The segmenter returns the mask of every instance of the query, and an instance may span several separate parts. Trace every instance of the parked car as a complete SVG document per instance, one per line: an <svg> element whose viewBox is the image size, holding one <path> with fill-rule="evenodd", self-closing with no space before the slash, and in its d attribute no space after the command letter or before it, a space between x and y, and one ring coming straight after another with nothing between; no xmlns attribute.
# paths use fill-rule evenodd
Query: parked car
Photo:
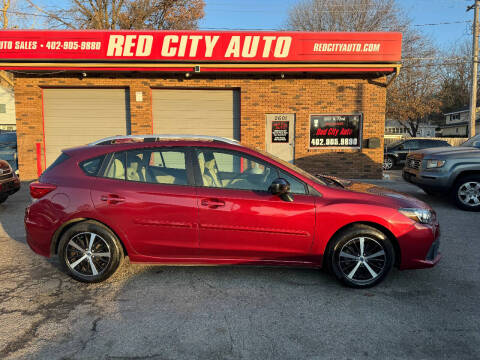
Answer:
<svg viewBox="0 0 480 360"><path fill-rule="evenodd" d="M4 160L0 160L0 204L6 201L9 196L17 192L20 188L20 182L18 178L8 162Z"/></svg>
<svg viewBox="0 0 480 360"><path fill-rule="evenodd" d="M405 164L406 158L410 152L428 148L432 148L450 146L448 142L443 140L429 139L409 139L405 140L401 140L393 143L385 147L384 152L384 157L383 170L389 170L396 166Z"/></svg>
<svg viewBox="0 0 480 360"><path fill-rule="evenodd" d="M394 265L404 269L433 267L439 260L439 225L434 211L426 204L414 198L369 184L356 183L328 177L315 177L280 159L223 137L181 136L119 137L64 151L29 189L34 201L26 210L25 221L28 243L35 252L47 257L57 254L66 271L75 279L85 282L97 282L105 280L115 272L125 255L133 262L168 264L242 264L299 266L330 269L339 280L352 287L370 287L382 281Z"/></svg>
<svg viewBox="0 0 480 360"><path fill-rule="evenodd" d="M446 147L424 150L415 152L409 155L405 166L403 170L403 176L405 180L420 187L429 194L444 193L450 194L456 205L463 210L474 211L480 211L480 134L471 138L458 147Z"/></svg>
<svg viewBox="0 0 480 360"><path fill-rule="evenodd" d="M16 132L5 132L0 134L0 159L8 162L15 173L18 169L17 156L17 139Z"/></svg>

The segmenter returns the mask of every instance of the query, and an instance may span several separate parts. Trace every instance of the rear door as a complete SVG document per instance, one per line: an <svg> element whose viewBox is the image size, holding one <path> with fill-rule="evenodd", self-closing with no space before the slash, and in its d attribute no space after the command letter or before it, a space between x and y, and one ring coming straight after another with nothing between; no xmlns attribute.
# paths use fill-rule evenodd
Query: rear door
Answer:
<svg viewBox="0 0 480 360"><path fill-rule="evenodd" d="M158 258L187 258L194 257L198 246L197 225L198 217L196 195L193 185L193 175L191 171L189 150L184 148L154 148L118 152L113 154L107 159L102 171L103 175L96 180L91 191L93 202L100 215L121 229L128 239L130 245L138 254Z"/></svg>
<svg viewBox="0 0 480 360"><path fill-rule="evenodd" d="M210 148L198 148L195 157L199 165L197 174L199 217L199 246L203 256L226 259L241 259L298 260L310 252L314 234L315 220L315 198L308 194L304 183L290 175L281 173L276 167L256 158L239 152ZM294 201L287 202L271 194L268 189L272 181L279 176L284 177L291 183Z"/></svg>

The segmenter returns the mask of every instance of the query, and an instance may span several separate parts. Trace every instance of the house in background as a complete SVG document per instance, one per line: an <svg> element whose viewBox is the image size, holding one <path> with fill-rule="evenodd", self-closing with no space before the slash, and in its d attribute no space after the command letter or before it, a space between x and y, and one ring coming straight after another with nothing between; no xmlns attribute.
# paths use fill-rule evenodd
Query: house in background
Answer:
<svg viewBox="0 0 480 360"><path fill-rule="evenodd" d="M469 137L469 132L470 110L468 106L466 106L455 111L444 114L445 120L445 125L441 126L438 134L443 137ZM476 134L480 133L480 107L477 107L476 112Z"/></svg>
<svg viewBox="0 0 480 360"><path fill-rule="evenodd" d="M410 137L407 128L402 125L399 121L395 120L386 120L385 125L385 135L396 135L396 136L400 135L406 137ZM429 123L421 124L418 129L417 133L417 137L435 137L435 132L436 126Z"/></svg>
<svg viewBox="0 0 480 360"><path fill-rule="evenodd" d="M16 122L15 103L13 85L13 76L10 74L0 70L0 132L7 131L16 131Z"/></svg>

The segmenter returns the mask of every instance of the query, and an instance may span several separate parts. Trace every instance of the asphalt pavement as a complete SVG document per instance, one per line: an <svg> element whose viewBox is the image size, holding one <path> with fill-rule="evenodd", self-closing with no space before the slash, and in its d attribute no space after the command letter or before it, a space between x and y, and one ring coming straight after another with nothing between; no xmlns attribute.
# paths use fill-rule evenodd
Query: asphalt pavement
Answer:
<svg viewBox="0 0 480 360"><path fill-rule="evenodd" d="M35 255L26 244L23 223L24 209L29 200L26 186L0 206L0 359L310 359L480 359L480 213L471 213L458 210L444 198L433 198L399 178L393 171L390 180L374 182L415 196L432 205L437 212L441 223L443 259L437 267L425 270L393 271L383 283L373 289L355 290L341 286L332 276L319 270L260 267L167 267L125 264L108 282L92 285L78 283L62 272L56 259L48 259Z"/></svg>

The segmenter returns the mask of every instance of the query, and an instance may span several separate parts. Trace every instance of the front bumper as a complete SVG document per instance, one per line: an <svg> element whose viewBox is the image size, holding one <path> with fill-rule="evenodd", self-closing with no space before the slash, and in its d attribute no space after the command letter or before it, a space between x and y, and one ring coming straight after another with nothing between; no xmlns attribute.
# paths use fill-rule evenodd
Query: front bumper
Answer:
<svg viewBox="0 0 480 360"><path fill-rule="evenodd" d="M427 171L419 170L405 167L402 172L402 176L404 180L408 182L418 186L422 188L433 190L443 190L449 188L448 182L449 180L449 176L439 172Z"/></svg>
<svg viewBox="0 0 480 360"><path fill-rule="evenodd" d="M430 268L436 265L440 261L442 256L440 252L440 234L439 223L431 225L416 224L413 229L398 239L402 249L402 260L400 266L400 270L409 269L413 269Z"/></svg>
<svg viewBox="0 0 480 360"><path fill-rule="evenodd" d="M20 187L20 180L15 176L0 182L0 194L4 196L4 194L9 196L19 191Z"/></svg>

